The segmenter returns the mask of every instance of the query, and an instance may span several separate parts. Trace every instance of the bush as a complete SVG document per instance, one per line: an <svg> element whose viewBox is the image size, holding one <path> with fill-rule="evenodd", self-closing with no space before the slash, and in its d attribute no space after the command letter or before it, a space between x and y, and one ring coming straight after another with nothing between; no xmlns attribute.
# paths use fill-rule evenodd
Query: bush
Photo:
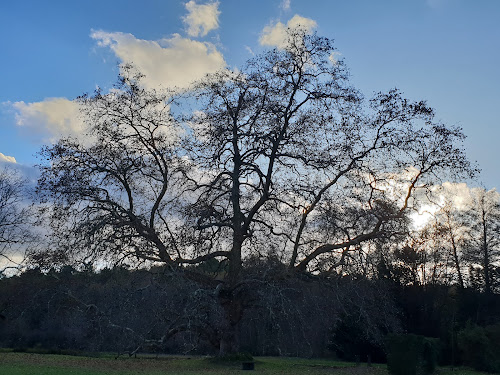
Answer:
<svg viewBox="0 0 500 375"><path fill-rule="evenodd" d="M354 361L365 360L369 357L375 362L386 362L386 357L383 345L383 340L377 341L366 332L368 324L360 322L350 316L345 316L341 323L337 325L333 331L327 346L330 350L334 351L338 358L347 361Z"/></svg>
<svg viewBox="0 0 500 375"><path fill-rule="evenodd" d="M432 374L436 368L438 347L438 339L427 338L423 336L410 334L404 335L389 335L387 338L386 350L387 348L387 363L389 372L394 375L421 375Z"/></svg>
<svg viewBox="0 0 500 375"><path fill-rule="evenodd" d="M500 372L500 347L498 343L500 342L500 324L492 325L484 327L469 324L468 326L459 332L457 337L458 347L461 352L461 356L464 364L472 367L477 370L491 372Z"/></svg>

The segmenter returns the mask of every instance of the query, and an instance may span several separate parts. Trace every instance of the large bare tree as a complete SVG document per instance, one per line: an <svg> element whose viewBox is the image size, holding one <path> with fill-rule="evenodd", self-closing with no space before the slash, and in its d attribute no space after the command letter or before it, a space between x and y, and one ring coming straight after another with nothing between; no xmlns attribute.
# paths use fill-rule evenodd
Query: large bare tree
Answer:
<svg viewBox="0 0 500 375"><path fill-rule="evenodd" d="M336 272L350 255L358 252L370 241L388 240L406 234L407 214L417 203L413 194L449 172L470 172L470 167L459 146L464 137L460 129L446 126L434 120L434 111L424 102L410 102L397 90L377 94L368 102L349 83L347 70L342 61L335 61L332 40L291 30L285 48L271 50L251 60L239 72L223 71L208 76L181 95L148 91L141 86L140 77L127 73L122 75L115 91L80 98L83 116L90 130L87 140L64 139L40 153L51 163L42 167L39 191L46 200L53 202L52 217L63 220L70 235L60 236L68 257L85 262L97 260L162 263L172 270L212 286L226 322L217 332L221 354L238 350L238 325L252 293L266 277L277 277L276 273L262 275L250 274L245 270L245 260L266 257L276 259L288 266L280 268L287 274Z"/></svg>

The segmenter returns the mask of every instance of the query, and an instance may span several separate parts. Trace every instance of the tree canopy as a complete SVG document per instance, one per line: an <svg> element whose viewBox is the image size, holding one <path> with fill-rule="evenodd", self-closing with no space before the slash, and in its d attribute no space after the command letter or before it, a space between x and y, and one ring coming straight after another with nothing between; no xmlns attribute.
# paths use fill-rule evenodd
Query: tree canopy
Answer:
<svg viewBox="0 0 500 375"><path fill-rule="evenodd" d="M435 121L434 110L423 101L409 101L396 89L376 94L368 101L348 82L349 73L343 62L332 58L335 49L330 39L289 30L288 41L283 48L270 50L251 60L239 71L224 70L208 76L183 92L164 92L144 89L140 77L130 66L124 70L115 89L107 93L98 92L78 98L89 132L85 139L61 139L57 144L45 147L40 154L49 164L43 164L38 189L45 202L51 202L52 222L57 230L61 260L86 263L101 262L137 264L163 264L175 271L213 286L228 323L220 338L222 352L237 349L237 326L245 307L245 296L256 277L244 271L244 263L255 259L274 258L287 265L285 273L304 272L327 275L339 271L348 258L371 243L401 238L407 233L409 212L420 204L414 195L445 176L473 173L461 147L462 130ZM211 274L202 270L210 262L219 264L218 271Z"/></svg>

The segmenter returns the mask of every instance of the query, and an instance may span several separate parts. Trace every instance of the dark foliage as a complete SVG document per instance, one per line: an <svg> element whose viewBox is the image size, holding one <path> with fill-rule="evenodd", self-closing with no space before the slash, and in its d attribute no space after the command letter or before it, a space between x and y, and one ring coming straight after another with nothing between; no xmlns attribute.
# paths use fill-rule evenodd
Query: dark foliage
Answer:
<svg viewBox="0 0 500 375"><path fill-rule="evenodd" d="M305 274L289 275L280 271L287 267L276 261L264 262L247 263L243 270L256 286L245 291L245 313L242 317L239 335L241 351L257 355L278 355L310 357L333 356L348 360L366 360L369 355L373 362L385 362L384 341L386 334L404 331L412 334L439 337L441 343L440 364L468 364L477 368L492 370L493 358L500 355L495 345L500 340L497 322L500 316L500 296L445 286L403 287L383 281L349 277L326 278ZM213 290L184 277L183 273L161 268L131 271L125 268L105 269L99 272L78 272L70 266L57 271L41 272L35 268L15 277L0 279L0 312L4 318L0 319L0 346L23 350L32 349L61 353L69 351L112 351L118 353L191 353L216 354L218 350L217 332L225 328L220 307ZM219 267L213 264L204 271L211 272ZM264 278L268 274L275 275L272 280Z"/></svg>
<svg viewBox="0 0 500 375"><path fill-rule="evenodd" d="M476 325L469 324L462 330L458 334L458 346L465 364L481 371L494 372L500 372L500 324L496 324L483 327Z"/></svg>
<svg viewBox="0 0 500 375"><path fill-rule="evenodd" d="M69 266L57 271L43 273L38 270L28 271L18 276L0 280L0 310L6 318L0 324L0 346L20 349L35 348L50 350L113 351L120 353L150 352L155 353L217 353L217 331L224 328L220 309L213 291L202 287L179 274L161 269L132 271L122 268L92 272L77 272ZM323 279L311 276L296 276L268 282L254 280L263 285L247 293L247 311L241 320L241 351L259 355L322 356L333 355L328 346L331 327L340 327L343 316L356 317L362 326L360 333L365 341L376 346L382 342L385 333L399 329L394 306L386 293L370 281L356 281L349 279Z"/></svg>
<svg viewBox="0 0 500 375"><path fill-rule="evenodd" d="M418 335L407 334L405 335L389 335L387 339L387 363L389 372L394 375L424 375L433 373L437 365L438 343L438 339L433 339Z"/></svg>

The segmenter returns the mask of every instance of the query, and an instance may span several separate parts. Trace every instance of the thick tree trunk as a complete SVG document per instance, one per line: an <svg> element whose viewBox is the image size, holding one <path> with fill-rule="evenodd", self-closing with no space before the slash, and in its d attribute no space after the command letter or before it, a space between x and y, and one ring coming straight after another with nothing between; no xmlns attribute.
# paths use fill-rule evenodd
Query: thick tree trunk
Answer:
<svg viewBox="0 0 500 375"><path fill-rule="evenodd" d="M239 352L239 325L242 319L243 311L244 288L240 285L241 261L241 254L243 238L238 227L233 233L233 246L231 250L231 254L228 272L225 285L220 290L218 296L219 302L225 314L225 322L223 330L220 335L220 339L219 356L224 356L228 354Z"/></svg>
<svg viewBox="0 0 500 375"><path fill-rule="evenodd" d="M239 326L243 315L243 303L244 296L242 292L232 288L222 289L219 294L219 301L225 313L226 324L225 324L220 336L219 356L225 356L225 355L239 352L240 346Z"/></svg>
<svg viewBox="0 0 500 375"><path fill-rule="evenodd" d="M225 331L220 340L220 343L218 356L223 357L229 354L235 353L239 352L239 331L236 329Z"/></svg>
<svg viewBox="0 0 500 375"><path fill-rule="evenodd" d="M242 252L243 236L238 228L235 232L233 236L233 244L230 255L227 281L229 288L233 288L239 283L240 275L242 264Z"/></svg>

